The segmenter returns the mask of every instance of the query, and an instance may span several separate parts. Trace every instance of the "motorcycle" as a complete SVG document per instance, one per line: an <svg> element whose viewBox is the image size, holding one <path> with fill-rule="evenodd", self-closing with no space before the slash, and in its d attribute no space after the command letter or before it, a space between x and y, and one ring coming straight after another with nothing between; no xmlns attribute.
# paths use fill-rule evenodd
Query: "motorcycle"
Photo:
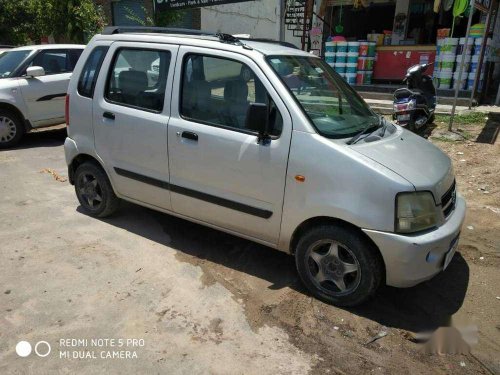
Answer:
<svg viewBox="0 0 500 375"><path fill-rule="evenodd" d="M404 81L407 87L398 89L394 92L393 113L393 119L397 124L415 132L430 123L434 122L436 103L436 89L430 76L424 74L425 70L434 63L427 64L418 64L413 66L408 69Z"/></svg>

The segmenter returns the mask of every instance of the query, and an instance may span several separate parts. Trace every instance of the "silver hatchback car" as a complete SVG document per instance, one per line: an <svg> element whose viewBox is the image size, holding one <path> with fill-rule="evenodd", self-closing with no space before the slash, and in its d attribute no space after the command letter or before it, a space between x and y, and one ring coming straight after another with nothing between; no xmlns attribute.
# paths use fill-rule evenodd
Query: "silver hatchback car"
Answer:
<svg viewBox="0 0 500 375"><path fill-rule="evenodd" d="M294 255L299 275L307 289L318 298L337 305L352 306L364 302L383 283L398 287L408 287L429 279L446 268L454 255L465 213L465 202L457 193L452 165L449 158L429 142L377 116L353 89L322 60L312 55L278 42L237 39L229 35L162 29L108 28L88 44L72 75L66 102L68 133L65 149L70 179L82 208L90 215L104 217L114 212L122 199L231 233Z"/></svg>

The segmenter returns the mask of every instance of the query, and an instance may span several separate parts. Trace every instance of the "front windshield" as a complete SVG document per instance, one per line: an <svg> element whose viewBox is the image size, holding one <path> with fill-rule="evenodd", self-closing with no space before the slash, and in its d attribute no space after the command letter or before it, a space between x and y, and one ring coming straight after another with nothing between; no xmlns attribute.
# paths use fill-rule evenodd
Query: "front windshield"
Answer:
<svg viewBox="0 0 500 375"><path fill-rule="evenodd" d="M353 136L368 126L379 124L378 117L352 88L327 64L322 60L316 57L300 56L268 56L267 60L300 104L320 134L329 138L343 138Z"/></svg>
<svg viewBox="0 0 500 375"><path fill-rule="evenodd" d="M20 50L16 51L6 51L0 54L0 78L5 78L9 77L12 73L24 60L30 53L30 50Z"/></svg>

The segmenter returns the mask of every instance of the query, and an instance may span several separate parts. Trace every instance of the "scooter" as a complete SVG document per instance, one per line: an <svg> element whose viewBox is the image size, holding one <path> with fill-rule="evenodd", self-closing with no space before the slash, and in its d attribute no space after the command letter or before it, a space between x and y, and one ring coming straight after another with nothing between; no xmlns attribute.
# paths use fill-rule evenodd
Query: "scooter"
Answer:
<svg viewBox="0 0 500 375"><path fill-rule="evenodd" d="M393 113L393 119L397 124L415 132L430 123L434 122L436 103L436 89L430 76L424 74L425 70L434 63L427 64L418 64L413 66L408 69L404 81L407 87L398 89L394 92Z"/></svg>

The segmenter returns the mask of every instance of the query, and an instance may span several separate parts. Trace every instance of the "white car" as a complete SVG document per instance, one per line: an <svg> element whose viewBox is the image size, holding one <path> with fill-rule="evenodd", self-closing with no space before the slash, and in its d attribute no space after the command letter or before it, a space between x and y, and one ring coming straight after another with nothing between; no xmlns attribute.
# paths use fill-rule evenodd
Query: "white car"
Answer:
<svg viewBox="0 0 500 375"><path fill-rule="evenodd" d="M38 45L15 48L0 52L0 148L12 147L22 138L23 134L31 129L59 124L64 122L64 99L72 72L85 46L81 45Z"/></svg>
<svg viewBox="0 0 500 375"><path fill-rule="evenodd" d="M240 40L228 35L191 31L189 35L166 29L130 28L111 27L92 39L77 65L66 95L68 135L65 150L69 178L84 213L103 218L116 210L122 199L240 236L295 255L298 274L311 293L322 300L341 305L358 305L372 295L381 284L407 288L429 279L447 268L456 250L465 212L465 201L457 194L452 162L443 152L426 140L377 116L363 100L331 67L318 57L276 42Z"/></svg>

